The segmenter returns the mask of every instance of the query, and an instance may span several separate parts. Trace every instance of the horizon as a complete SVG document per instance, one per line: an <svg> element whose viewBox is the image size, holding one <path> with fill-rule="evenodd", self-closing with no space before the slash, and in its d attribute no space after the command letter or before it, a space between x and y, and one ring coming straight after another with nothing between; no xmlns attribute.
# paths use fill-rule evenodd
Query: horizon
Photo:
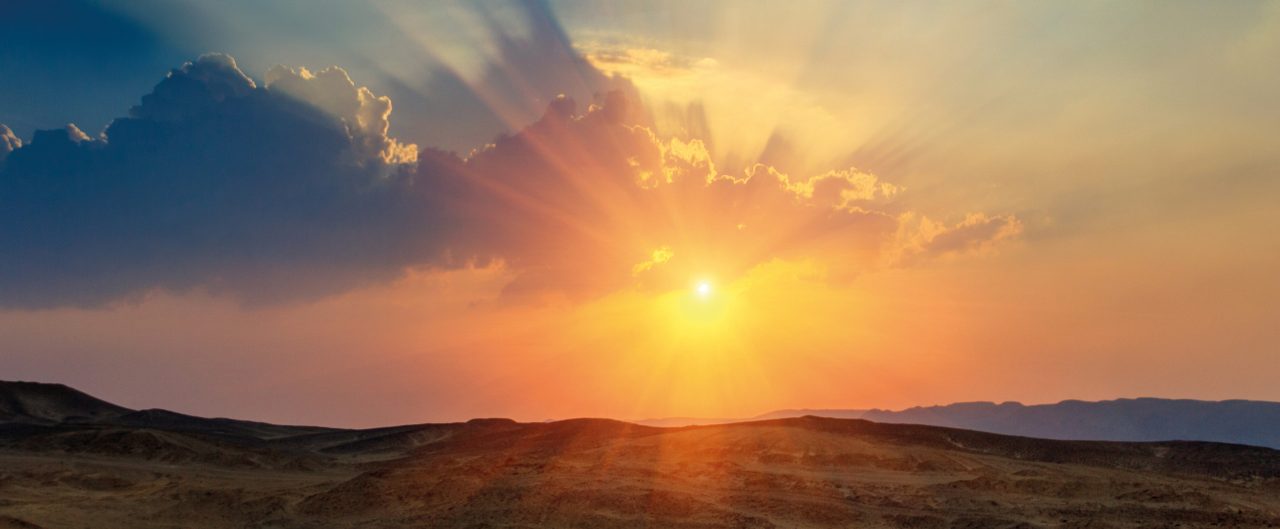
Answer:
<svg viewBox="0 0 1280 529"><path fill-rule="evenodd" d="M1026 403L1015 401L962 401L921 405L901 408L859 407L780 408L758 413L735 417L712 417L678 416L648 417L570 416L535 419L482 414L473 417L451 420L428 420L406 423L364 425L339 425L333 424L276 422L272 424L302 427L345 428L373 428L428 424L453 424L479 420L510 420L522 423L542 423L568 421L584 419L604 419L656 427L678 427L703 424L695 421L712 421L705 424L719 424L811 416L826 417L822 412L881 412L898 413L924 409L939 409L967 405L990 405L996 407L1012 405L1024 408L1056 406L1067 403L1104 404L1131 401L1190 402L1203 404L1246 403L1279 404L1280 402L1249 399L1229 399L1213 400L1145 396L1141 397L1120 397L1098 400L1064 399L1052 402ZM140 405L124 405L109 398L86 392L68 384L28 380L0 380L0 384L11 383L59 386L107 403L136 411L147 411L158 410L211 419L254 420L250 418L216 414L198 415L162 406ZM691 421L675 425L650 424L668 421ZM869 420L862 417L842 417L847 418Z"/></svg>
<svg viewBox="0 0 1280 529"><path fill-rule="evenodd" d="M1280 402L1277 311L1280 262L1280 98L1280 2L1077 4L706 3L546 1L430 4L369 0L319 6L306 2L22 1L0 4L0 99L0 378L60 383L119 405L275 423L359 427L504 417L526 422L593 416L627 420L751 418L782 410L903 409L973 402L1049 404L1143 398Z"/></svg>

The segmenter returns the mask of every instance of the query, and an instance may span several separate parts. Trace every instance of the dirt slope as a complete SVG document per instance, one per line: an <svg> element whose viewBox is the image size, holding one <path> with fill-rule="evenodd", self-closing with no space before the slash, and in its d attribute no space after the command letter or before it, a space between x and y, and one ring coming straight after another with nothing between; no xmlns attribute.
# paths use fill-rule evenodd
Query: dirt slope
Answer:
<svg viewBox="0 0 1280 529"><path fill-rule="evenodd" d="M290 426L188 416L162 410L131 411L62 386L0 382L0 529L67 528L532 528L536 527L787 528L848 527L872 528L1193 527L1280 527L1280 450L1200 441L1145 443L1043 440L932 426L876 423L864 420L806 417L675 428L652 427L601 418L527 424L501 419L354 430Z"/></svg>
<svg viewBox="0 0 1280 529"><path fill-rule="evenodd" d="M357 433L312 433L247 447L209 441L194 434L140 429L118 437L123 449L110 450L115 435L89 429L60 431L57 436L89 436L96 450L13 437L0 450L0 521L14 527L78 528L353 527L887 527L1280 527L1280 452L1262 448L1210 443L1129 443L1049 441L943 428L809 417L700 427L657 428L595 418L529 425L493 419L460 424L408 426ZM161 445L183 457L153 457L138 446ZM303 453L311 464L270 464ZM237 457L189 457L218 449Z"/></svg>

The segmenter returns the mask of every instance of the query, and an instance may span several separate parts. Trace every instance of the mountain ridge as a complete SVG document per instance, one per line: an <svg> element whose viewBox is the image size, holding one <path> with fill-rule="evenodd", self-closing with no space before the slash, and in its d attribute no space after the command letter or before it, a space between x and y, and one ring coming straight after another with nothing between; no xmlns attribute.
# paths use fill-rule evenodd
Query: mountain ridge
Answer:
<svg viewBox="0 0 1280 529"><path fill-rule="evenodd" d="M1244 399L1210 400L1138 397L1090 401L1069 398L1055 403L1025 404L1015 401L972 401L892 410L880 408L858 409L781 409L748 418L722 418L708 419L677 417L640 420L638 424L672 426L722 424L755 420L811 415L824 417L865 419L883 423L932 425L1057 440L1144 441L1180 440L1236 443L1280 449L1280 402Z"/></svg>

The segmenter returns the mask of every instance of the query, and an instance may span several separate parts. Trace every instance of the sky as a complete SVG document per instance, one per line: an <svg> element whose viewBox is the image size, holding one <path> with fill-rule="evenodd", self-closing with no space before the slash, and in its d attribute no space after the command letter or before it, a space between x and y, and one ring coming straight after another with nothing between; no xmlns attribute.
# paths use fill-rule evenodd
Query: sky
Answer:
<svg viewBox="0 0 1280 529"><path fill-rule="evenodd" d="M0 378L64 383L125 406L298 424L365 426L489 417L537 420L590 416L636 419L670 416L747 417L781 408L890 408L982 400L1032 403L1136 397L1280 400L1280 207L1280 2L1113 2L396 2L17 0L0 6Z"/></svg>

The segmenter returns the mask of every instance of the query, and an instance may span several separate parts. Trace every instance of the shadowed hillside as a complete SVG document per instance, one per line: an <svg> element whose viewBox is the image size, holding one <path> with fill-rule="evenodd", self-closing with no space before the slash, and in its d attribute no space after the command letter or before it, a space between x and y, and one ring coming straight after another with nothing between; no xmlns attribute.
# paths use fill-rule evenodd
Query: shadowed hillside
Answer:
<svg viewBox="0 0 1280 529"><path fill-rule="evenodd" d="M10 423L49 424L64 422L91 421L118 417L132 410L106 402L61 384L50 384L31 382L0 382L0 421Z"/></svg>
<svg viewBox="0 0 1280 529"><path fill-rule="evenodd" d="M295 528L344 527L886 527L1280 527L1280 452L1266 448L1203 442L1128 443L1044 440L949 428L809 416L717 425L663 428L603 419L583 419L531 424L499 419L354 430L286 426L193 417L154 410L141 415L90 398L80 400L89 408L115 410L95 420L79 419L91 415L64 405L59 413L76 421L0 423L0 527L47 528L104 527L254 527ZM25 391L62 403L75 390L7 384L6 391L24 402L39 401Z"/></svg>

